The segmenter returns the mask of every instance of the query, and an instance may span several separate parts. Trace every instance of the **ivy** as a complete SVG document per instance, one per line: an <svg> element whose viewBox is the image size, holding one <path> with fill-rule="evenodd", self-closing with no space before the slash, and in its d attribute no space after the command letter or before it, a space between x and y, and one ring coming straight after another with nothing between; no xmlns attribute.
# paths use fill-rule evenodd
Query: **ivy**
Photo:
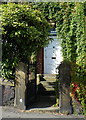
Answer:
<svg viewBox="0 0 86 120"><path fill-rule="evenodd" d="M81 3L77 2L60 2L58 3L41 3L41 5L39 7L43 12L47 19L47 20L51 20L55 22L56 24L56 28L58 37L61 39L62 43L62 49L63 57L64 61L70 61L71 65L71 82L76 82L76 84L79 84L80 89L78 91L78 96L77 96L80 101L82 105L84 110L83 112L86 113L86 96L84 95L86 86L86 33L85 35L86 31L86 2ZM52 7L53 5L53 9ZM43 11L42 9L43 7Z"/></svg>
<svg viewBox="0 0 86 120"><path fill-rule="evenodd" d="M16 54L18 59L18 60L23 58L28 59L29 55L37 51L40 47L44 47L48 42L47 35L48 37L49 26L48 22L53 21L51 22L55 22L58 37L61 39L62 43L62 50L64 61L70 61L71 65L71 80L79 85L80 88L77 93L78 93L78 98L82 105L84 110L83 112L86 113L86 96L84 95L86 86L86 33L86 2L80 3L82 2L42 2L39 2L35 3L28 3L28 5L24 5L20 4L18 5L12 4L4 5L3 7L4 9L5 7L2 21L3 39L3 52L5 56L3 56L3 60L7 59L7 57L16 59ZM13 64L15 62L9 62ZM8 52L11 51L13 52Z"/></svg>
<svg viewBox="0 0 86 120"><path fill-rule="evenodd" d="M64 61L65 60L71 61L71 77L72 82L75 82L80 85L79 86L80 88L78 92L78 96L77 96L80 101L82 105L84 110L83 112L86 113L86 105L85 107L86 101L86 96L84 96L86 85L86 42L85 29L86 31L85 24L86 24L85 17L86 17L85 14L86 11L84 7L86 3L75 3L70 6L70 3L61 3L63 14L57 16L61 16L57 18L57 31L59 35L59 36L62 40L62 49ZM62 6L65 5L65 7Z"/></svg>

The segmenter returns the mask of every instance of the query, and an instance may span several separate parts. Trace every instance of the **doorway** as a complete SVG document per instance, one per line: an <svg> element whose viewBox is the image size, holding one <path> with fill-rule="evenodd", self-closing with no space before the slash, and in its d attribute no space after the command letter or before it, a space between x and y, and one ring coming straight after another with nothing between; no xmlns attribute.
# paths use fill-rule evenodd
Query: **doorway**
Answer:
<svg viewBox="0 0 86 120"><path fill-rule="evenodd" d="M44 75L43 73L39 74L39 79L40 80L36 79L36 93L35 91L36 95L36 98L34 98L34 102L31 103L27 106L29 106L28 109L43 109L47 108L45 109L52 107L56 104L56 99L57 99L56 97L58 93L56 93L55 88L56 90L57 79L56 77L58 73L58 70L56 68L58 67L62 60L61 44L61 40L57 39L57 36L55 28L54 30L53 28L50 32L51 36L48 37L52 38L52 42L51 40L48 46L44 48L44 54L43 53L43 51L41 51L41 58L39 55L39 62L40 64L39 63L38 69L42 66L39 65L45 65L44 66ZM30 90L30 92L32 96L32 92ZM43 54L44 56L43 58L42 56ZM34 91L34 86L33 89ZM42 62L43 60L43 64ZM44 58L44 61L43 59Z"/></svg>
<svg viewBox="0 0 86 120"><path fill-rule="evenodd" d="M44 74L57 74L58 72L58 70L56 68L58 67L62 60L61 44L61 40L57 39L57 36L55 28L54 30L53 28L50 32L51 36L48 37L52 38L52 42L51 40L48 46L44 48Z"/></svg>

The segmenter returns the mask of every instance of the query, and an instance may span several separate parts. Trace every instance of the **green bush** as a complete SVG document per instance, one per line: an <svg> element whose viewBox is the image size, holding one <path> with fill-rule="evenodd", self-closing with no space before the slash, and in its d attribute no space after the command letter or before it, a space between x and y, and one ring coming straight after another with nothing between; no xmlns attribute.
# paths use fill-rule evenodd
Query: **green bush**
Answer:
<svg viewBox="0 0 86 120"><path fill-rule="evenodd" d="M50 30L49 24L43 15L39 10L33 10L30 5L31 4L25 4L17 3L19 4L11 3L7 3L9 4L4 4L0 5L0 10L2 13L1 17L2 35L2 71L1 75L8 78L12 77L13 73L13 71L12 71L16 66L19 61L29 62L30 58L32 54L36 54L38 50L42 47L44 47L47 43L48 45L49 39L49 28Z"/></svg>

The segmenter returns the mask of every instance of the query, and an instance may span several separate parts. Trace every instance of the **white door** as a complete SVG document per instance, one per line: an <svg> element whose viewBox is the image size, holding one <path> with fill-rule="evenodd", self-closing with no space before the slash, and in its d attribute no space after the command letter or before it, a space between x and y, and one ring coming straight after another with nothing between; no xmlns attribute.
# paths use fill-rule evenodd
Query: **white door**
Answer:
<svg viewBox="0 0 86 120"><path fill-rule="evenodd" d="M53 38L53 41L49 43L49 45L48 46L44 48L44 74L57 74L58 72L57 68L56 70L57 66L59 66L60 62L61 64L62 59L61 44L61 40L57 39L57 37L52 35L52 36L49 37ZM51 33L53 32L55 31L51 31ZM55 32L56 34L56 31Z"/></svg>

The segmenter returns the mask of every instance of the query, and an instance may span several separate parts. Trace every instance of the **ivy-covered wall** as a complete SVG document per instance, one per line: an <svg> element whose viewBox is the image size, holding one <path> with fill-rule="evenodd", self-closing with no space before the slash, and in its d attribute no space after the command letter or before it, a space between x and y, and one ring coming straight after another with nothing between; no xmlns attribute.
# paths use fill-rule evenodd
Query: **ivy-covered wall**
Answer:
<svg viewBox="0 0 86 120"><path fill-rule="evenodd" d="M62 40L62 48L63 56L64 60L69 61L70 61L71 65L71 74L72 82L75 82L78 86L78 87L75 91L77 95L76 94L75 99L77 96L78 101L81 102L82 105L84 110L83 111L85 114L86 112L86 80L86 34L85 36L86 30L86 25L85 27L86 21L86 2L84 3L66 3L60 4L60 6L61 10L58 12L57 19L57 31L59 35L59 36ZM73 86L72 86L73 88L75 87ZM73 83L72 85L74 85ZM74 92L73 93L74 95Z"/></svg>
<svg viewBox="0 0 86 120"><path fill-rule="evenodd" d="M70 62L71 66L71 77L72 85L71 83L73 94L75 94L75 99L77 96L77 100L82 104L83 109L83 113L86 113L86 78L86 34L85 36L86 32L86 2L80 3L82 2L65 2L53 3L47 2L49 3L37 3L34 8L36 9L40 9L41 10L48 21L52 21L56 23L56 27L58 35L59 38L62 39L62 50L64 61L66 61ZM78 85L77 89L74 88L75 86L74 87L75 83L77 87ZM39 6L38 8L36 7Z"/></svg>

